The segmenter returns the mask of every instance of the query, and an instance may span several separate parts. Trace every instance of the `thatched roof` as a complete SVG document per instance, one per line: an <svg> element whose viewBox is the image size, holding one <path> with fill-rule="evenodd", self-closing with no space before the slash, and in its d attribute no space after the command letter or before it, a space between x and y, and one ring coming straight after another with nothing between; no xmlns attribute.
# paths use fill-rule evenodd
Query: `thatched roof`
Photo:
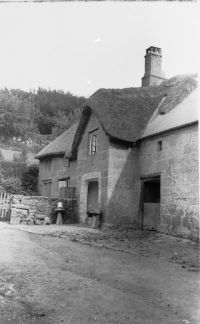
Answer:
<svg viewBox="0 0 200 324"><path fill-rule="evenodd" d="M76 131L78 126L78 122L73 125L66 131L58 137L53 141L51 142L40 151L35 157L35 158L40 160L41 159L49 156L53 156L64 155L65 153L70 154L72 147L72 145Z"/></svg>
<svg viewBox="0 0 200 324"><path fill-rule="evenodd" d="M186 124L197 117L194 112L192 118L188 112L189 106L185 105L180 109L180 104L184 102L195 89L197 86L196 76L189 76L177 76L163 82L158 86L118 89L101 89L96 92L87 100L79 123L74 124L73 126L57 138L36 155L37 160L48 156L59 155L65 155L67 157L75 157L77 148L81 140L88 121L92 113L97 117L104 130L112 141L119 141L130 146L145 136L151 135L162 126L164 131L173 127L177 115L178 124ZM176 106L177 113L172 112ZM180 116L184 111L184 118ZM167 117L163 118L164 114ZM151 123L154 119L154 124Z"/></svg>
<svg viewBox="0 0 200 324"><path fill-rule="evenodd" d="M159 107L159 114L163 114L167 113L173 109L187 97L197 86L196 76L191 75L189 76L178 76L163 82L158 86L118 89L101 89L94 93L87 101L83 111L82 115L75 137L72 149L73 154L75 154L77 147L80 142L87 123L92 112L96 115L102 127L111 140L115 141L115 140L128 143L133 143L140 139L149 119L157 108Z"/></svg>

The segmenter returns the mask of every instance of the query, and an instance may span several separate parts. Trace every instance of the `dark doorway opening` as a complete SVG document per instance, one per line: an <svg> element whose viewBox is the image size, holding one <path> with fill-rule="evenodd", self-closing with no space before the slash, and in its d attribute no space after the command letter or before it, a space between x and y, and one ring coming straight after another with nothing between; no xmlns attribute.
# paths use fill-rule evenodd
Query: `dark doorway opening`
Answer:
<svg viewBox="0 0 200 324"><path fill-rule="evenodd" d="M141 194L140 215L141 213L141 227L142 229L153 230L157 230L158 228L160 217L160 176L150 178L142 179Z"/></svg>
<svg viewBox="0 0 200 324"><path fill-rule="evenodd" d="M98 208L98 189L99 191L98 185L98 181L91 181L89 182L88 183L88 187L87 204L87 210L97 210Z"/></svg>

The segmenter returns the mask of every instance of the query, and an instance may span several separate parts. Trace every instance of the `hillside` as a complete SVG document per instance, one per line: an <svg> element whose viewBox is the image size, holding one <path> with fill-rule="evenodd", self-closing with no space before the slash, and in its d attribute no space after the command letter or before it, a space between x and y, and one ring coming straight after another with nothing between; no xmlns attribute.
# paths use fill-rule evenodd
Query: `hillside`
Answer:
<svg viewBox="0 0 200 324"><path fill-rule="evenodd" d="M54 139L71 126L71 124L78 120L81 113L85 98L72 95L71 93L60 90L54 90L39 88L35 91L26 92L19 89L0 89L0 148L3 158L10 160L16 150L18 152L26 151L31 156L39 151L44 146Z"/></svg>
<svg viewBox="0 0 200 324"><path fill-rule="evenodd" d="M77 97L68 92L60 90L52 90L39 88L37 91L31 91L27 92L17 89L6 89L0 89L0 190L6 191L13 194L37 195L37 191L38 161L34 157L42 148L70 127L73 123L79 119L85 99L84 97Z"/></svg>

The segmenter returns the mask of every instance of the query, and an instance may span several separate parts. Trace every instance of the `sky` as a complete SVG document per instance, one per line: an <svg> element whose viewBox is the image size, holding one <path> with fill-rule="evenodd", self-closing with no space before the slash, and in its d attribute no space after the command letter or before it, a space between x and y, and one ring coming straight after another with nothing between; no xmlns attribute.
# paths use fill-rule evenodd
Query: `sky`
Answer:
<svg viewBox="0 0 200 324"><path fill-rule="evenodd" d="M144 74L144 61L145 49L152 45L162 48L163 56L163 70L168 78L180 74L194 73L198 71L200 21L199 16L199 7L197 3L189 2L108 2L82 2L27 3L0 3L0 87L17 88L27 90L41 87L69 91L74 94L88 96L100 88L114 88L137 87L141 85L141 78Z"/></svg>

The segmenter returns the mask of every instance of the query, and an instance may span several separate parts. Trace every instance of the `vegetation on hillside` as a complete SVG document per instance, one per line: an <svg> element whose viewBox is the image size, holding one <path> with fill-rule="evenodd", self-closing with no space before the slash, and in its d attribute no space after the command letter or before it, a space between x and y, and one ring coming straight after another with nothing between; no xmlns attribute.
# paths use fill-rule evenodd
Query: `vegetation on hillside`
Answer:
<svg viewBox="0 0 200 324"><path fill-rule="evenodd" d="M18 145L25 144L38 150L70 127L79 118L85 99L84 97L79 97L71 94L71 93L60 90L53 90L40 88L36 91L30 91L28 92L17 89L13 89L9 90L6 88L0 90L0 142L3 143Z"/></svg>
<svg viewBox="0 0 200 324"><path fill-rule="evenodd" d="M14 156L13 161L5 161L0 150L0 188L12 194L35 195L37 195L37 184L39 168L38 165L39 164L27 165L27 155L24 150L19 156Z"/></svg>
<svg viewBox="0 0 200 324"><path fill-rule="evenodd" d="M69 128L73 123L79 119L85 99L84 97L79 97L67 92L60 90L53 90L40 88L36 91L30 91L28 92L17 89L6 89L0 89L0 186L4 190L13 194L28 194L33 195L37 194L38 165L31 165L27 161L29 151L35 154L51 141L53 140L63 132ZM1 150L1 148L21 152L21 154L14 155L12 161L5 160Z"/></svg>

